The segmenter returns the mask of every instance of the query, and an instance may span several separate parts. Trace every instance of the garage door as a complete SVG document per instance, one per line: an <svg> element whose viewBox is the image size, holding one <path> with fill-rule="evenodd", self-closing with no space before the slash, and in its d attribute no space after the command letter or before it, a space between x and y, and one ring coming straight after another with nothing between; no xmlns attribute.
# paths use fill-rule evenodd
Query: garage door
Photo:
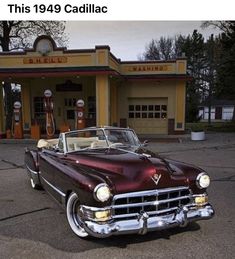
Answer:
<svg viewBox="0 0 235 259"><path fill-rule="evenodd" d="M168 134L167 108L168 104L167 98L130 98L128 101L128 126L132 128L139 134Z"/></svg>

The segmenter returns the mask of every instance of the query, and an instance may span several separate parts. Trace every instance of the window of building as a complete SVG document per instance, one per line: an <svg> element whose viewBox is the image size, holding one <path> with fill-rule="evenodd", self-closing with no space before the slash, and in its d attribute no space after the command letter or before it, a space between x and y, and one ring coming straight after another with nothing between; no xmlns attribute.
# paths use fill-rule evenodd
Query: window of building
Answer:
<svg viewBox="0 0 235 259"><path fill-rule="evenodd" d="M77 102L76 98L64 98L64 106L67 107L75 107L76 105L76 100Z"/></svg>
<svg viewBox="0 0 235 259"><path fill-rule="evenodd" d="M160 105L155 105L155 111L160 111Z"/></svg>
<svg viewBox="0 0 235 259"><path fill-rule="evenodd" d="M44 117L45 113L44 108L43 97L34 97L34 118L40 118Z"/></svg>
<svg viewBox="0 0 235 259"><path fill-rule="evenodd" d="M129 118L134 118L134 113L133 112L129 112Z"/></svg>
<svg viewBox="0 0 235 259"><path fill-rule="evenodd" d="M75 118L75 110L67 110L67 119L69 119L74 120Z"/></svg>
<svg viewBox="0 0 235 259"><path fill-rule="evenodd" d="M142 111L147 111L147 105L142 105Z"/></svg>
<svg viewBox="0 0 235 259"><path fill-rule="evenodd" d="M142 105L138 104L136 105L129 105L128 108L128 117L131 119L135 118L140 119L138 118L148 119L146 118L153 119L166 119L167 117L167 105Z"/></svg>
<svg viewBox="0 0 235 259"><path fill-rule="evenodd" d="M93 119L97 118L96 117L96 97L94 96L89 96L87 102L88 100L88 118Z"/></svg>

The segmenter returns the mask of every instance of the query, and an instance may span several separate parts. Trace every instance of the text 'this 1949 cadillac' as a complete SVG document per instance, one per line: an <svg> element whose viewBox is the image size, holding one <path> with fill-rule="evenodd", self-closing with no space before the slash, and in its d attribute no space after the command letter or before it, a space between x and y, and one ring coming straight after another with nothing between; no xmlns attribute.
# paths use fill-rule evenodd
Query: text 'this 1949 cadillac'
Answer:
<svg viewBox="0 0 235 259"><path fill-rule="evenodd" d="M207 173L197 167L169 159L165 159L145 148L146 144L141 144L133 130L124 128L107 127L99 128L95 127L60 134L59 139L39 140L36 150L25 149L25 162L31 184L34 189L39 189L43 188L53 196L66 208L67 220L74 233L80 237L92 236L102 238L113 235L128 234L144 234L150 231L155 231L178 226L184 226L193 221L208 219L214 216L214 211L208 200L208 196L206 190L210 183L210 179Z"/></svg>

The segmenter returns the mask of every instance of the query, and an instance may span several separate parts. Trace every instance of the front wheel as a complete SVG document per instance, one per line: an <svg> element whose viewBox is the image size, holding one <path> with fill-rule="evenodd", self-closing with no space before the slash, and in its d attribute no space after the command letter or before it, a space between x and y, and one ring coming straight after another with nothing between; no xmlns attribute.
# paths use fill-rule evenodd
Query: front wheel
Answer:
<svg viewBox="0 0 235 259"><path fill-rule="evenodd" d="M69 197L67 203L66 207L66 211L68 222L71 228L76 235L83 238L88 236L88 233L82 227L82 220L79 215L80 202L79 201L77 194L73 192Z"/></svg>

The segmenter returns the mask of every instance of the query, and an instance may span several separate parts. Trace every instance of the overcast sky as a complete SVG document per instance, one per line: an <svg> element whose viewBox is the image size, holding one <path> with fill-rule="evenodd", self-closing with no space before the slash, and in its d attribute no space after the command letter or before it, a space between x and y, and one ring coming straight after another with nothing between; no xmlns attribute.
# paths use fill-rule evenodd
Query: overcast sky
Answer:
<svg viewBox="0 0 235 259"><path fill-rule="evenodd" d="M137 60L139 54L144 52L146 44L152 39L156 39L162 36L174 36L178 34L188 35L192 33L195 28L199 31L207 38L211 33L218 34L218 30L211 28L201 29L201 21L126 21L67 21L66 31L69 37L68 49L93 48L97 45L109 45L113 54L122 60Z"/></svg>

